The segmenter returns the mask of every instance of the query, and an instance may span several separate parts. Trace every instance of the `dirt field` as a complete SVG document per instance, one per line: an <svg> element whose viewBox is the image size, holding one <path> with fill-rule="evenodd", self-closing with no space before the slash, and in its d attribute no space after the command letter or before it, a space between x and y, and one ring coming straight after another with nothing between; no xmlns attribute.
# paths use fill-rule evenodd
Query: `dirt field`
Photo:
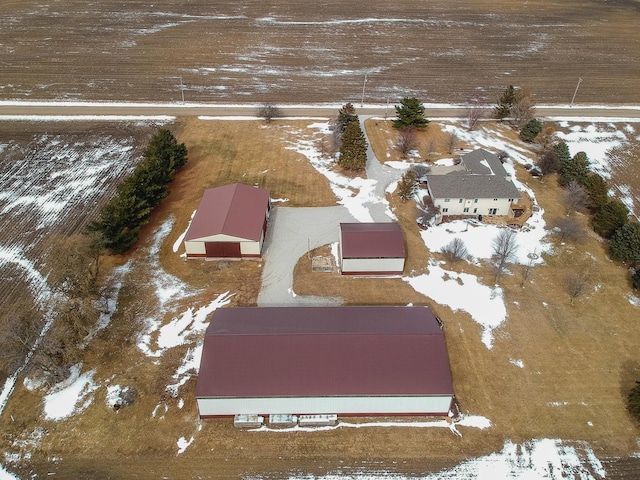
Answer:
<svg viewBox="0 0 640 480"><path fill-rule="evenodd" d="M0 279L0 318L28 289L33 297L38 297L47 286L40 272L47 240L53 236L80 232L87 222L95 216L104 199L111 195L119 179L133 169L142 152L146 139L150 137L153 128L150 124L104 123L62 124L17 122L0 124L0 183L2 187L0 198L0 261L2 272Z"/></svg>
<svg viewBox="0 0 640 480"><path fill-rule="evenodd" d="M0 75L0 100L22 99L147 100L160 101L185 101L294 103L360 101L363 95L367 103L397 102L403 95L415 95L427 102L466 102L473 97L493 103L499 91L509 84L532 86L539 103L570 103L579 77L583 79L576 103L640 103L637 81L640 44L637 38L640 10L637 0L600 1L596 0L532 0L525 4L504 0L465 0L451 4L449 0L413 1L325 2L321 8L311 8L305 0L251 1L194 1L158 0L151 3L71 0L45 3L34 0L9 0L0 4L0 51L3 60Z"/></svg>

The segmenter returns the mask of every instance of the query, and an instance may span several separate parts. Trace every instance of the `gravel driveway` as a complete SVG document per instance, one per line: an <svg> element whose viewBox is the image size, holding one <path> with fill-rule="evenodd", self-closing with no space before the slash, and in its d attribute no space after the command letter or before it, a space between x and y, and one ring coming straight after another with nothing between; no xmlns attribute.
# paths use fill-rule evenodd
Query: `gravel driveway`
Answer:
<svg viewBox="0 0 640 480"><path fill-rule="evenodd" d="M262 286L258 299L258 306L315 305L338 305L342 303L341 299L321 296L294 296L292 289L294 268L299 258L310 250L339 240L339 223L357 221L344 206L330 207L306 208L276 207L272 209L267 236L263 250L265 264L262 276ZM369 146L367 152L367 161L366 168L367 178L378 180L375 189L375 197L384 199L385 190L388 185L400 178L401 172L380 163ZM366 202L364 204L375 222L389 222L386 205L380 202ZM366 136L364 121L369 117L360 117L361 127Z"/></svg>
<svg viewBox="0 0 640 480"><path fill-rule="evenodd" d="M294 296L291 290L293 283L293 272L298 259L308 251L320 246L337 242L339 238L339 224L345 222L356 222L354 218L344 206L305 208L273 207L263 253L265 261L262 277L262 286L258 299L258 306L322 305L337 305L342 303L340 299L326 297L304 296Z"/></svg>

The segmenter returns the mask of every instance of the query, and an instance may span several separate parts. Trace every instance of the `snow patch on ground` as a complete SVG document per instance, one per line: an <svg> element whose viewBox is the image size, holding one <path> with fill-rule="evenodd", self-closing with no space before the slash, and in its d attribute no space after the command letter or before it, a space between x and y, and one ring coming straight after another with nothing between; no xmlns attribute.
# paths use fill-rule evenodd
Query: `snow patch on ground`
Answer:
<svg viewBox="0 0 640 480"><path fill-rule="evenodd" d="M506 441L501 451L466 461L450 469L431 474L419 476L410 476L393 472L376 471L372 473L364 467L360 473L351 468L344 472L340 470L323 475L306 474L302 475L295 473L287 477L292 480L332 480L349 479L386 480L437 480L441 479L458 480L474 479L479 480L565 480L568 476L585 480L599 480L606 477L606 471L591 448L585 442L577 442L574 447L558 439L537 439L520 444ZM253 476L246 480L257 480L266 478L261 476Z"/></svg>
<svg viewBox="0 0 640 480"><path fill-rule="evenodd" d="M509 362L514 365L520 368L524 368L524 364L522 360L512 359L510 359Z"/></svg>
<svg viewBox="0 0 640 480"><path fill-rule="evenodd" d="M89 395L99 387L93 380L93 376L96 370L91 370L80 375L81 368L81 364L71 366L71 374L70 378L54 387L54 391L44 397L44 415L47 420L61 420L78 413L87 408L93 400L93 396Z"/></svg>
<svg viewBox="0 0 640 480"><path fill-rule="evenodd" d="M185 437L180 437L177 442L178 450L177 455L179 455L183 453L191 444L194 440L194 436L193 436L188 440L187 441Z"/></svg>
<svg viewBox="0 0 640 480"><path fill-rule="evenodd" d="M176 240L173 245L173 252L175 253L179 250L182 245L185 236L190 227L197 210L194 210L190 218L190 220L188 224L186 229L180 235Z"/></svg>
<svg viewBox="0 0 640 480"><path fill-rule="evenodd" d="M558 137L565 141L568 146L572 156L580 152L585 152L589 159L592 170L600 174L605 178L609 178L611 174L609 165L608 152L612 149L619 146L627 140L626 135L621 131L613 130L609 127L592 123L584 125L573 125L568 133L562 132L558 132Z"/></svg>
<svg viewBox="0 0 640 480"><path fill-rule="evenodd" d="M309 136L308 131L295 130L298 137L296 142L287 142L291 145L286 148L297 152L306 157L314 168L329 180L331 189L338 199L337 203L346 207L352 216L361 222L372 222L373 218L365 204L371 204L382 203L388 206L386 199L379 198L375 193L376 180L359 177L350 178L343 175L335 168L335 162L333 158L323 157L317 149L317 140L329 134L329 126L328 122L308 124L307 130L315 129L316 133Z"/></svg>
<svg viewBox="0 0 640 480"><path fill-rule="evenodd" d="M493 347L493 330L501 325L507 319L507 312L503 297L502 289L498 287L493 288L480 284L476 276L464 273L458 273L446 270L434 262L428 265L429 273L413 277L404 277L403 280L410 284L415 290L432 299L439 304L448 306L454 311L461 310L467 312L473 320L483 327L482 340L489 350Z"/></svg>
<svg viewBox="0 0 640 480"><path fill-rule="evenodd" d="M336 425L330 426L306 427L302 427L298 425L286 428L272 428L265 425L259 428L248 430L254 432L262 432L266 431L273 432L311 432L326 431L347 428L355 428L353 429L381 427L384 428L447 428L453 431L457 436L461 436L454 426L458 425L482 429L488 428L492 425L490 421L483 416L462 416L459 421L450 422L446 420L435 420L408 422L396 421L379 421L358 423L354 423L339 421Z"/></svg>

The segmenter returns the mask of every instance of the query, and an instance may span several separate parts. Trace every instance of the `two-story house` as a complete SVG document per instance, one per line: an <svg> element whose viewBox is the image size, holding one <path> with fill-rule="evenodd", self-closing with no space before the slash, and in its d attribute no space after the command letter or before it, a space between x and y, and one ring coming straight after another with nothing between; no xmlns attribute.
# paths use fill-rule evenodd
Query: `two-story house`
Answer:
<svg viewBox="0 0 640 480"><path fill-rule="evenodd" d="M431 174L426 176L428 190L434 206L439 209L441 215L467 215L471 216L486 215L511 215L511 205L518 202L521 195L499 158L495 155L483 149L479 149L461 156L463 169L445 174Z"/></svg>

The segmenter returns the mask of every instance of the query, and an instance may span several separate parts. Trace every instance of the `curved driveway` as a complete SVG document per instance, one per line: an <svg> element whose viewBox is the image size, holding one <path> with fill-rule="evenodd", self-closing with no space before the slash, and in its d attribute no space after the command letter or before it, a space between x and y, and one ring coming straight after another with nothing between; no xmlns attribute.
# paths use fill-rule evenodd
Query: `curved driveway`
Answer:
<svg viewBox="0 0 640 480"><path fill-rule="evenodd" d="M294 269L298 259L310 250L320 246L337 242L339 238L339 223L344 222L356 222L354 218L344 206L307 208L279 207L273 208L269 224L268 234L265 241L264 252L265 263L262 275L262 286L258 299L258 306L313 305L341 304L341 300L317 296L294 296L292 290Z"/></svg>
<svg viewBox="0 0 640 480"><path fill-rule="evenodd" d="M302 208L278 207L273 208L264 249L265 262L262 277L262 287L258 299L258 306L309 305L341 304L341 299L318 296L295 296L292 289L293 281L293 272L299 258L310 250L323 245L339 242L339 223L357 221L344 206L334 207ZM386 186L399 179L399 172L380 163L374 154L369 144L367 155L366 173L368 178L376 180L374 194L376 198L384 198ZM379 202L364 203L374 221L379 222L389 222L386 204ZM361 117L360 122L366 137L364 126L365 117Z"/></svg>

